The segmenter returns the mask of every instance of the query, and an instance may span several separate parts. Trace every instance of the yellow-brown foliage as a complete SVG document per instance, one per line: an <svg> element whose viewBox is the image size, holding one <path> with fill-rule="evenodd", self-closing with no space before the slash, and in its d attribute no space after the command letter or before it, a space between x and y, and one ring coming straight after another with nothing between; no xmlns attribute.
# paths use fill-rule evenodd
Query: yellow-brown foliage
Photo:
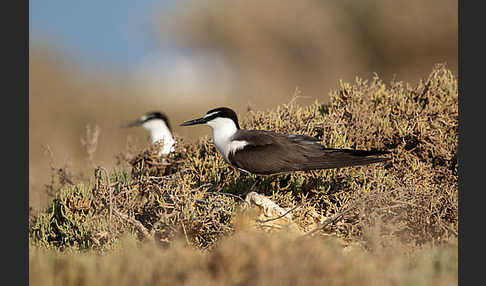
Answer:
<svg viewBox="0 0 486 286"><path fill-rule="evenodd" d="M390 285L442 285L457 285L458 264L457 241L451 241L438 246L428 244L419 250L410 253L401 248L388 248L380 253L365 251L359 248L343 249L340 243L333 239L326 239L315 237L305 237L295 238L282 232L269 235L261 232L249 231L239 233L223 240L210 252L205 253L187 246L185 240L176 240L171 247L164 249L148 243L138 245L133 238L122 238L119 250L101 255L91 252L86 253L58 252L32 247L29 254L29 276L31 285L195 285L371 285L375 286Z"/></svg>
<svg viewBox="0 0 486 286"><path fill-rule="evenodd" d="M310 232L314 235L335 235L347 244L356 242L370 249L378 248L396 239L411 246L457 238L457 131L458 109L457 81L449 70L438 64L428 77L414 87L402 82L392 82L387 86L376 76L369 80L358 79L352 84L341 82L338 89L332 92L330 104L315 103L307 106L300 106L294 101L265 112L252 111L240 116L244 128L274 130L278 132L304 134L321 138L324 145L328 147L366 149L373 148L390 150L392 158L389 162L360 167L294 173L284 176L265 178L257 190L285 208L296 208L292 213L293 219L303 232ZM255 177L241 174L227 165L215 149L208 136L195 143L187 143L180 139L176 152L169 161L177 160L176 168L162 176L140 172L140 165L130 166L126 164L112 170L96 167L93 180L77 185L67 185L59 190L51 205L31 217L29 231L31 243L42 247L60 249L97 249L102 251L115 248L120 237L128 233L143 239L168 245L177 237L183 237L190 245L202 249L212 249L220 239L235 232L235 219L240 215L241 195L253 184ZM373 232L380 240L373 239ZM332 223L326 220L333 217Z"/></svg>

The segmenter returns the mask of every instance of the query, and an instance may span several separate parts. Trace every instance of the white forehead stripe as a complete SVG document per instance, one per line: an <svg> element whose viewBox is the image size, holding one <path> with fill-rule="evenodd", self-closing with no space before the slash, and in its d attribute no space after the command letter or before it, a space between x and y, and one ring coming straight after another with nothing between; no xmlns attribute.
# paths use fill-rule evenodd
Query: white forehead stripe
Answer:
<svg viewBox="0 0 486 286"><path fill-rule="evenodd" d="M211 116L215 114L218 114L220 112L218 111L214 112L213 112L205 115L204 118L210 117Z"/></svg>

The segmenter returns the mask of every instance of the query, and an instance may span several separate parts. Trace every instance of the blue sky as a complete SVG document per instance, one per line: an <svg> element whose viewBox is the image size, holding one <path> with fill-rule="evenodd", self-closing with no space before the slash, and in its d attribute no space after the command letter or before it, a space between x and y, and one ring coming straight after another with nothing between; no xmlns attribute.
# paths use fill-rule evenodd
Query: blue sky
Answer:
<svg viewBox="0 0 486 286"><path fill-rule="evenodd" d="M165 47L164 39L156 36L154 28L155 13L163 8L170 8L177 1L163 0L146 0L142 1L124 0L88 0L80 1L58 0L29 0L29 31L31 40L40 39L49 41L65 50L76 60L80 60L85 64L95 64L116 69L133 68L143 56L161 48L161 44Z"/></svg>

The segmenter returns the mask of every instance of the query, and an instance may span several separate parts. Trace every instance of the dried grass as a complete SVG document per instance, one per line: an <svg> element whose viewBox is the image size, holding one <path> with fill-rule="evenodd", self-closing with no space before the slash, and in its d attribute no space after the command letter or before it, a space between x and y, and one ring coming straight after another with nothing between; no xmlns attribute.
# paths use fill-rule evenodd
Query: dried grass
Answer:
<svg viewBox="0 0 486 286"><path fill-rule="evenodd" d="M257 191L292 213L292 221L308 236L337 237L346 245L357 244L367 249L374 250L399 243L411 248L457 238L457 123L457 82L451 72L442 65L437 65L429 76L414 87L402 82L392 82L386 86L376 75L370 81L357 78L353 84L340 82L339 88L331 93L331 102L327 105L318 102L302 107L294 101L264 112L251 110L246 114L239 114L242 128L273 130L285 133L304 134L321 138L323 144L329 147L367 149L373 148L390 150L392 160L384 164L338 169L295 173L283 176L264 178ZM130 235L166 246L180 238L187 244L201 250L213 249L230 234L238 233L238 219L250 213L243 206L241 195L255 182L255 176L241 174L227 165L215 149L208 137L203 137L195 143L187 143L179 137L176 153L164 161L156 156L157 146L150 147L135 157L125 156L128 160L117 169L108 170L98 166L91 181L59 188L52 204L31 217L29 228L30 242L37 247L74 251L88 249L102 252L117 249L123 236ZM247 263L241 265L241 271L259 267ZM356 281L365 278L357 276Z"/></svg>
<svg viewBox="0 0 486 286"><path fill-rule="evenodd" d="M80 253L48 251L41 248L31 247L29 274L31 285L183 285L372 285L376 286L387 285L457 285L458 262L457 241L452 241L435 247L428 244L413 253L408 253L402 248L388 248L379 254L363 250L359 248L343 249L341 243L334 239L324 239L316 237L293 237L284 232L269 234L258 231L242 231L218 243L211 252L202 252L187 246L183 238L175 240L170 248L161 248L149 243L140 244L134 237L122 237L119 249L102 255L92 252Z"/></svg>

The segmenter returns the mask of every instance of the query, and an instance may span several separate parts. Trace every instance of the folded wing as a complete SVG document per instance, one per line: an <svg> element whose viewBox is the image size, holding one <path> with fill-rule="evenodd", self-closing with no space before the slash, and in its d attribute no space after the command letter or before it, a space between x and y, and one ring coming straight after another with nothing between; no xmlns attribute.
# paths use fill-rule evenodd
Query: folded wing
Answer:
<svg viewBox="0 0 486 286"><path fill-rule="evenodd" d="M389 158L381 158L376 156L389 153L384 151L373 151L342 149L326 148L318 143L319 139L303 135L288 135L280 134L269 131L252 130L236 134L234 140L243 140L249 143L244 148L234 153L229 154L229 159L232 164L239 168L255 174L266 175L295 171L299 171L336 168L370 164L389 160Z"/></svg>

